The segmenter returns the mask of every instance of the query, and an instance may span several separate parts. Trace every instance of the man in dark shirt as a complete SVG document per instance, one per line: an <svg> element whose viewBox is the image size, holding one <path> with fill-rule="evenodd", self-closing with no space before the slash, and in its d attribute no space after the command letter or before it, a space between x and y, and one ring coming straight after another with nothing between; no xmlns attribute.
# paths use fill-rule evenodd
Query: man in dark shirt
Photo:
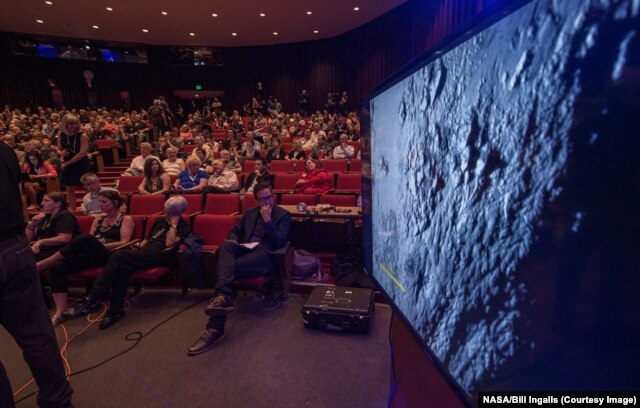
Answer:
<svg viewBox="0 0 640 408"><path fill-rule="evenodd" d="M19 346L39 388L37 400L40 406L61 407L70 407L72 390L66 378L55 335L42 295L42 291L34 257L24 233L24 222L21 199L18 184L20 180L20 171L16 155L4 142L0 141L0 207L3 211L3 215L0 219L0 322L14 338ZM3 366L0 361L0 407L14 407L14 401L10 383Z"/></svg>
<svg viewBox="0 0 640 408"><path fill-rule="evenodd" d="M197 355L209 350L224 337L224 327L226 320L226 314L234 311L234 305L231 299L232 293L232 283L234 278L244 278L261 276L272 272L275 266L273 258L270 254L286 246L291 222L291 214L282 208L275 205L271 186L266 183L260 183L255 186L253 193L259 206L248 210L231 230L226 241L219 248L215 272L216 278L215 296L207 307L205 313L210 316L206 329L201 336L188 350L189 355Z"/></svg>

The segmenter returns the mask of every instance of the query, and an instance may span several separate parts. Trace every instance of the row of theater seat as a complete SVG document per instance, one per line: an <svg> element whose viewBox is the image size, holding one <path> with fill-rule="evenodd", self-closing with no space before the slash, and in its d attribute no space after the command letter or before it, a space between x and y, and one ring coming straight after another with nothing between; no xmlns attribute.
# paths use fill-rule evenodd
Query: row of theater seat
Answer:
<svg viewBox="0 0 640 408"><path fill-rule="evenodd" d="M188 202L186 213L192 216L198 213L227 215L244 213L249 209L259 205L251 193L245 194L231 193L229 194L186 194L182 195ZM279 198L279 205L296 205L303 201L306 205L327 204L338 206L356 206L357 195L349 194L340 195L336 194L325 194L319 195L309 194L282 193ZM163 211L165 199L165 195L146 195L132 194L129 206L129 215L150 215L159 213Z"/></svg>
<svg viewBox="0 0 640 408"><path fill-rule="evenodd" d="M240 218L240 215L204 214L199 214L192 219L192 231L203 239L202 254L204 281L205 285L210 287L214 284L215 267L218 248L227 237L228 233ZM288 293L289 279L293 253L292 248L287 247L281 255L275 255L277 267L274 274L254 278L238 280L236 284L245 287L262 290L272 290L271 282L277 274L280 279L280 289L285 297ZM184 270L185 266L177 259L167 266L150 268L134 272L129 279L135 284L135 292L139 293L142 282L156 281L165 276L173 269L179 271L182 278L182 286L184 295L190 285ZM138 215L132 215L135 225L133 240L142 240L149 232L156 218L164 215L157 214L148 216ZM71 275L69 280L77 282L92 282L99 277L102 272L103 268L82 270L79 274ZM82 233L89 233L94 218L90 216L76 216ZM189 223L189 218L186 213L183 217Z"/></svg>

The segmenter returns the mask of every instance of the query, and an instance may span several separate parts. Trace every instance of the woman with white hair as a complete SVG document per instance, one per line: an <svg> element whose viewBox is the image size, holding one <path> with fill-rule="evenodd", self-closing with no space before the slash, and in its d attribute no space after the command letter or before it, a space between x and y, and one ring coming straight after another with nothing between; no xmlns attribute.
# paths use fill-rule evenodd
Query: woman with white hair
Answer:
<svg viewBox="0 0 640 408"><path fill-rule="evenodd" d="M199 193L207 184L209 174L203 170L200 169L201 161L197 157L189 156L186 161L186 170L179 173L171 191L173 193L177 193L181 194L188 193Z"/></svg>
<svg viewBox="0 0 640 408"><path fill-rule="evenodd" d="M185 170L186 166L185 162L182 158L178 158L178 149L175 147L169 147L166 151L167 158L162 163L165 172L171 176L173 175L177 176L180 172Z"/></svg>
<svg viewBox="0 0 640 408"><path fill-rule="evenodd" d="M181 217L187 207L186 198L179 196L172 196L165 201L164 210L165 216L156 218L146 238L129 249L118 250L111 256L101 275L95 283L91 291L77 311L76 315L82 315L90 312L98 307L102 299L107 297L111 290L109 311L99 325L100 329L107 329L124 316L124 299L127 288L129 276L135 271L149 268L165 266L174 258L179 245L190 233L189 224Z"/></svg>

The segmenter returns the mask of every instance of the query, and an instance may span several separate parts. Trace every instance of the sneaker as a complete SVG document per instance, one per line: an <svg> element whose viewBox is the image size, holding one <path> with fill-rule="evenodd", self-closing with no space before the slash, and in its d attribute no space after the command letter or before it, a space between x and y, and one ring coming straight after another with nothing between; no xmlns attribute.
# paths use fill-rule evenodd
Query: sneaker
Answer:
<svg viewBox="0 0 640 408"><path fill-rule="evenodd" d="M216 344L225 337L224 331L217 331L217 330L208 328L203 332L201 336L188 350L188 355L193 356L203 353L209 350Z"/></svg>
<svg viewBox="0 0 640 408"><path fill-rule="evenodd" d="M219 295L211 299L209 305L205 308L205 313L210 316L215 316L222 315L233 312L235 308L232 300L226 296L222 295Z"/></svg>

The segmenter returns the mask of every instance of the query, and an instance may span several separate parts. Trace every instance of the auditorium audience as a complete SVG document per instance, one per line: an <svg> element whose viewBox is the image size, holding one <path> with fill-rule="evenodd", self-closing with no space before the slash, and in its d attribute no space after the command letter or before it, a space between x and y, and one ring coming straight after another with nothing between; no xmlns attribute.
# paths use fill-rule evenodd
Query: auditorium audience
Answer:
<svg viewBox="0 0 640 408"><path fill-rule="evenodd" d="M62 322L67 317L73 317L74 311L65 312L67 308L67 297L68 288L67 275L77 273L83 270L102 267L106 264L114 249L130 241L134 231L134 222L131 216L123 214L119 210L124 201L116 190L104 190L98 193L101 216L96 218L92 224L89 234L83 234L74 238L66 245L49 257L38 262L37 266L39 271L49 270L49 280L55 305L55 311L51 318L54 326Z"/></svg>
<svg viewBox="0 0 640 408"><path fill-rule="evenodd" d="M268 162L270 162L273 160L285 160L285 152L281 145L281 142L279 138L270 138L271 146L268 150L265 157Z"/></svg>

